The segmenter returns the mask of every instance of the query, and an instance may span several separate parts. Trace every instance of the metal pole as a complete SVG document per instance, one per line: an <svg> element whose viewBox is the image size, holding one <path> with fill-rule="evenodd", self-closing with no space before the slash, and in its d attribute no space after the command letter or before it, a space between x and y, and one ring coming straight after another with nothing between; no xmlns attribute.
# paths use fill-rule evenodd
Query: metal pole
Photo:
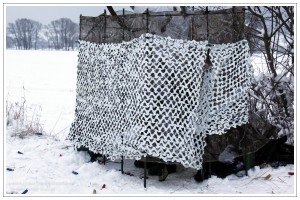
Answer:
<svg viewBox="0 0 300 200"><path fill-rule="evenodd" d="M146 158L145 156L144 165L144 188L146 188L146 184L147 174L147 165Z"/></svg>
<svg viewBox="0 0 300 200"><path fill-rule="evenodd" d="M81 23L82 19L81 21L82 15L80 13L80 19L79 32L79 40L81 40L82 36L81 38L81 34L82 22Z"/></svg>
<svg viewBox="0 0 300 200"><path fill-rule="evenodd" d="M106 9L104 9L104 33L103 40L105 43L106 35L106 22L107 24L106 17Z"/></svg>
<svg viewBox="0 0 300 200"><path fill-rule="evenodd" d="M123 7L123 25L125 24L125 10ZM125 36L124 34L125 32L124 28L125 30L124 26L123 27L123 32L122 39L124 42Z"/></svg>
<svg viewBox="0 0 300 200"><path fill-rule="evenodd" d="M145 155L144 166L144 187L146 190L146 186L147 172L147 168L146 170L147 166L146 157ZM147 7L146 14L146 32L149 33L149 18L148 20L149 16L149 11Z"/></svg>
<svg viewBox="0 0 300 200"><path fill-rule="evenodd" d="M209 167L208 172L208 178L211 178L211 173L212 175L211 168L211 162L208 163L208 169Z"/></svg>
<svg viewBox="0 0 300 200"><path fill-rule="evenodd" d="M245 159L244 157L245 161L244 160L245 163L245 175L248 176L248 157L246 153L245 155Z"/></svg>
<svg viewBox="0 0 300 200"><path fill-rule="evenodd" d="M123 26L122 41L126 40L125 39L125 34L124 36L125 29L124 31L125 26L124 28L125 20L125 10L123 7ZM122 154L121 159L121 173L124 174L124 157ZM122 144L123 146L123 136L121 136Z"/></svg>
<svg viewBox="0 0 300 200"><path fill-rule="evenodd" d="M208 16L209 11L208 10L208 6L206 6L207 22L207 39L209 42L209 29Z"/></svg>
<svg viewBox="0 0 300 200"><path fill-rule="evenodd" d="M146 28L147 33L149 33L149 18L148 20L149 16L149 11L147 7L146 14L146 24L147 28L146 26L147 30Z"/></svg>
<svg viewBox="0 0 300 200"><path fill-rule="evenodd" d="M121 173L124 174L124 157L122 154L121 159ZM121 136L122 144L123 146L123 136Z"/></svg>
<svg viewBox="0 0 300 200"><path fill-rule="evenodd" d="M243 29L242 38L245 39L246 39L245 34L245 8L242 9L243 13L243 24L242 22Z"/></svg>
<svg viewBox="0 0 300 200"><path fill-rule="evenodd" d="M121 173L124 174L124 168L123 170L124 162L124 156L121 156Z"/></svg>
<svg viewBox="0 0 300 200"><path fill-rule="evenodd" d="M193 36L194 28L193 29L194 23L194 16L195 15L191 16L192 18L192 20L191 24L192 22L191 27L191 38L189 39L193 40ZM194 13L194 5L192 8L193 12L194 15Z"/></svg>

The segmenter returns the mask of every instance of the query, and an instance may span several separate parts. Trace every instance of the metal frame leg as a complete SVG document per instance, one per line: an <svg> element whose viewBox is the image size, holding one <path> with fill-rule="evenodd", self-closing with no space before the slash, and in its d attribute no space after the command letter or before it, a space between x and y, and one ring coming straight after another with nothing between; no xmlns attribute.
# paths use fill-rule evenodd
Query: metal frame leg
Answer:
<svg viewBox="0 0 300 200"><path fill-rule="evenodd" d="M121 159L121 173L124 174L124 157L122 154ZM122 144L123 146L123 135L121 136ZM124 36L124 29L123 31L123 38ZM124 8L123 10L123 16L124 14ZM124 38L123 39L124 41Z"/></svg>
<svg viewBox="0 0 300 200"><path fill-rule="evenodd" d="M144 161L144 187L146 190L146 186L147 172L147 163L148 162Z"/></svg>
<svg viewBox="0 0 300 200"><path fill-rule="evenodd" d="M212 175L211 171L212 173L211 168L211 162L208 162L208 178L211 178L211 173Z"/></svg>
<svg viewBox="0 0 300 200"><path fill-rule="evenodd" d="M121 173L124 174L124 167L123 169L124 165L124 158L125 157L121 156Z"/></svg>
<svg viewBox="0 0 300 200"><path fill-rule="evenodd" d="M245 153L243 157L244 157L244 161L245 171L245 175L248 176L248 171L249 167L248 162L248 155Z"/></svg>

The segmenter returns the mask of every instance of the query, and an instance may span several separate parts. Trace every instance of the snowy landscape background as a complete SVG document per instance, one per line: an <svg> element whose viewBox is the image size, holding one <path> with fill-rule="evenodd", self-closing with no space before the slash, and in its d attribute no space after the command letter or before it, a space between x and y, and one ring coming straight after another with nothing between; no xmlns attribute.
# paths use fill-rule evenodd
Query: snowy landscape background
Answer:
<svg viewBox="0 0 300 200"><path fill-rule="evenodd" d="M29 195L57 195L62 194L101 195L140 194L149 195L166 194L170 195L185 194L202 195L206 194L227 195L235 194L242 195L283 195L292 196L295 192L295 177L291 175L294 171L294 165L289 165L275 169L268 166L261 169L258 166L249 170L248 176L239 175L230 175L224 179L213 177L200 183L196 182L193 177L197 170L180 167L177 173L169 175L164 182L159 182L157 176L149 176L147 183L147 190L143 189L142 169L134 167L133 160L125 160L124 170L134 176L121 175L119 161L109 162L105 165L90 161L90 157L87 153L75 151L70 143L65 140L74 117L76 92L77 51L36 51L6 50L5 55L5 72L4 77L5 85L4 89L6 108L11 108L12 113L16 113L20 108L24 108L23 124L14 119L13 115L7 116L10 123L6 128L5 139L5 157L4 192L8 195L15 195L24 192ZM37 129L43 134L28 134L22 137L15 136L22 131L22 127L29 125L33 127L38 123ZM263 59L259 56L254 56L251 61L258 71ZM97 194L92 194L95 189Z"/></svg>

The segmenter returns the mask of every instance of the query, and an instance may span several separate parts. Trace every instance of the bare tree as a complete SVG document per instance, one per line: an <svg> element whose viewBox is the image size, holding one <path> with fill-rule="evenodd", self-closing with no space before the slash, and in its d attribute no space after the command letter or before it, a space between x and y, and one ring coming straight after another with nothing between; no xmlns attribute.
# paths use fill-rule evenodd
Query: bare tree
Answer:
<svg viewBox="0 0 300 200"><path fill-rule="evenodd" d="M70 50L70 48L74 49L74 44L77 39L78 41L78 31L79 29L78 24L74 23L71 19L67 18L60 18L60 19L52 21L49 25L46 26L47 31L45 34L48 39L48 42L49 46L53 46L55 49L59 49Z"/></svg>
<svg viewBox="0 0 300 200"><path fill-rule="evenodd" d="M15 45L17 49L32 49L34 45L35 49L39 38L39 34L41 30L42 26L42 24L36 21L30 19L24 18L20 19L16 19L15 23L9 23L7 28L7 32L9 37L13 38Z"/></svg>
<svg viewBox="0 0 300 200"><path fill-rule="evenodd" d="M17 49L21 49L22 48L21 41L21 33L18 31L15 23L8 23L7 32L8 32L7 36L12 38L14 42Z"/></svg>
<svg viewBox="0 0 300 200"><path fill-rule="evenodd" d="M13 48L15 46L15 42L14 38L10 37L11 36L6 36L6 48Z"/></svg>
<svg viewBox="0 0 300 200"><path fill-rule="evenodd" d="M253 108L260 111L264 110L268 119L275 125L279 126L284 134L288 134L292 136L294 131L293 127L294 115L294 82L293 84L294 75L294 7L290 6L266 6L262 7L256 6L247 8L252 18L249 24L250 24L251 36L257 39L253 46L264 55L267 71L263 73L253 86L252 95Z"/></svg>
<svg viewBox="0 0 300 200"><path fill-rule="evenodd" d="M33 33L33 37L34 49L37 49L37 47L39 40L39 34L42 29L42 24L40 23L36 23L34 26Z"/></svg>

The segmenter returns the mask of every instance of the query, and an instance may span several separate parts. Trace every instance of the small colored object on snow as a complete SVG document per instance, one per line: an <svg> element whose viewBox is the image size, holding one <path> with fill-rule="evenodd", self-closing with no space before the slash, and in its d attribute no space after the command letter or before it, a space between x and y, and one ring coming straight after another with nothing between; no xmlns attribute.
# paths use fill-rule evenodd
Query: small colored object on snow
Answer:
<svg viewBox="0 0 300 200"><path fill-rule="evenodd" d="M11 168L7 168L7 171L13 171L15 170Z"/></svg>
<svg viewBox="0 0 300 200"><path fill-rule="evenodd" d="M292 175L290 176L294 175L294 172L288 172L288 175Z"/></svg>
<svg viewBox="0 0 300 200"><path fill-rule="evenodd" d="M20 154L24 154L22 152L19 151L16 153Z"/></svg>
<svg viewBox="0 0 300 200"><path fill-rule="evenodd" d="M74 171L71 172L75 175L78 175L78 172Z"/></svg>
<svg viewBox="0 0 300 200"><path fill-rule="evenodd" d="M62 154L59 154L59 157L62 157Z"/></svg>
<svg viewBox="0 0 300 200"><path fill-rule="evenodd" d="M106 184L103 184L101 189L102 189L106 188Z"/></svg>
<svg viewBox="0 0 300 200"><path fill-rule="evenodd" d="M21 194L25 194L29 191L28 190L29 189L24 190Z"/></svg>
<svg viewBox="0 0 300 200"><path fill-rule="evenodd" d="M266 180L269 180L271 178L271 174L269 174L263 178Z"/></svg>
<svg viewBox="0 0 300 200"><path fill-rule="evenodd" d="M93 189L93 194L96 194L96 189Z"/></svg>

